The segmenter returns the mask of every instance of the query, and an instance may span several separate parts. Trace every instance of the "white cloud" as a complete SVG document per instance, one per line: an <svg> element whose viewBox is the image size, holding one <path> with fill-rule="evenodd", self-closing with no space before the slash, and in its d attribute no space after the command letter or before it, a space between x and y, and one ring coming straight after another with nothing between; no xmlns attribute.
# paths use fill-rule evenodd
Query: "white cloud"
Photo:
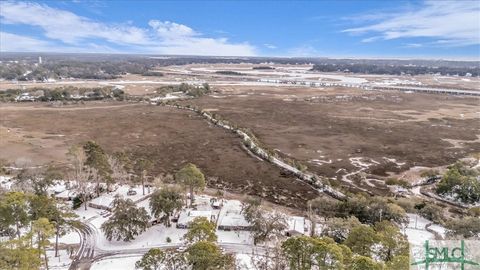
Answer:
<svg viewBox="0 0 480 270"><path fill-rule="evenodd" d="M423 44L417 43L408 43L410 44L406 44L405 47L410 48L416 48L423 47Z"/></svg>
<svg viewBox="0 0 480 270"><path fill-rule="evenodd" d="M198 35L194 30L189 27L185 25L172 22L168 21L164 21L164 22L156 20L150 20L148 24L153 28L160 37L168 39L175 39L180 38L191 37L197 35Z"/></svg>
<svg viewBox="0 0 480 270"><path fill-rule="evenodd" d="M22 36L1 31L0 32L0 51L30 51L34 48L39 48L42 50L44 50L52 45L48 42L29 37Z"/></svg>
<svg viewBox="0 0 480 270"><path fill-rule="evenodd" d="M119 24L107 24L77 15L69 11L50 7L46 5L28 2L0 2L0 16L3 24L27 25L42 29L43 36L51 41L46 41L13 34L4 35L4 39L11 40L15 38L24 40L21 46L14 42L5 45L2 51L52 51L49 46L62 51L70 50L70 48L79 48L86 47L93 48L97 51L103 48L110 52L112 47L118 47L119 51L127 52L173 54L204 55L245 56L257 55L255 47L247 43L233 43L225 38L217 38L205 37L188 26L168 21L150 20L146 28L133 26L129 23ZM103 43L108 42L111 46L95 44L99 42ZM60 41L63 46L55 46Z"/></svg>
<svg viewBox="0 0 480 270"><path fill-rule="evenodd" d="M106 40L113 43L128 44L148 44L149 40L145 30L136 27L125 25L108 25L94 21L84 17L79 16L71 12L46 6L41 4L26 2L4 2L0 4L1 11L0 14L5 24L22 24L40 27L44 32L46 37L64 42L70 44L75 44L83 40L93 38L98 38Z"/></svg>
<svg viewBox="0 0 480 270"><path fill-rule="evenodd" d="M458 46L475 45L480 43L480 5L475 1L426 1L421 7L414 10L404 11L397 13L393 13L386 17L382 17L374 23L359 27L347 29L342 32L357 34L375 33L378 35L362 40L366 42L382 39L386 40L404 38L432 38L442 42L433 42L439 45Z"/></svg>
<svg viewBox="0 0 480 270"><path fill-rule="evenodd" d="M87 53L102 53L100 52L118 53L118 51L110 47L91 43L82 44L82 46L65 46L56 44L50 41L40 39L26 36L19 35L2 31L0 31L0 51L3 52L56 52Z"/></svg>
<svg viewBox="0 0 480 270"><path fill-rule="evenodd" d="M264 44L265 47L269 49L275 49L278 47L276 46L275 45L266 43L267 44Z"/></svg>

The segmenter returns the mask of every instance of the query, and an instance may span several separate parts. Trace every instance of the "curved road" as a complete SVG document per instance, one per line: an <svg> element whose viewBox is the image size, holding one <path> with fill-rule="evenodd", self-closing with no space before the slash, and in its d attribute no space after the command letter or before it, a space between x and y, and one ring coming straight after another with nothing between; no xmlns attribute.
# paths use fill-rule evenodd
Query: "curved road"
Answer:
<svg viewBox="0 0 480 270"><path fill-rule="evenodd" d="M87 219L79 228L76 229L80 235L80 246L75 258L69 268L69 270L89 270L91 266L94 262L99 261L111 256L122 255L142 255L152 248L160 248L165 249L174 248L178 248L184 245L183 243L169 244L158 245L145 248L122 249L116 250L104 250L97 247L96 244L97 235L96 230L91 223L90 224ZM225 250L223 251L234 253L247 253L252 252L252 245L232 243L218 243L219 246ZM268 247L264 247L256 246L255 248L256 252L265 253Z"/></svg>

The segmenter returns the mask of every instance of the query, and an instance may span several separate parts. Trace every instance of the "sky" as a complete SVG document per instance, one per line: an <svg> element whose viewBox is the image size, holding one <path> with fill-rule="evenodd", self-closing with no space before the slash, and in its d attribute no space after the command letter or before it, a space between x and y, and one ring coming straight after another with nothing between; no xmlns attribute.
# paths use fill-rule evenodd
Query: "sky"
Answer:
<svg viewBox="0 0 480 270"><path fill-rule="evenodd" d="M252 56L321 57L392 58L415 58L480 60L480 0L451 1L439 0L429 1L285 1L119 1L78 0L68 1L1 1L0 3L0 52L12 51L17 52L123 53L186 55Z"/></svg>

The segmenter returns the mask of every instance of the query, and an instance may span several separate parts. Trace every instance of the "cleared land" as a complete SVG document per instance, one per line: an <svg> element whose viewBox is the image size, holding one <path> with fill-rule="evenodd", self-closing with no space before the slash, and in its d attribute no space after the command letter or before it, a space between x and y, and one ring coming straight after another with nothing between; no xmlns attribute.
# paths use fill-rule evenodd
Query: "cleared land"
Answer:
<svg viewBox="0 0 480 270"><path fill-rule="evenodd" d="M289 176L284 176L279 169L263 161L251 157L243 150L240 140L231 133L210 125L204 120L193 113L164 107L142 104L125 104L92 103L82 106L69 106L54 108L31 104L25 105L0 105L1 125L0 157L13 162L19 159L29 159L35 164L41 164L52 161L57 162L64 162L66 158L65 154L69 146L89 140L95 140L110 153L123 150L152 160L155 165L151 174L172 173L188 162L196 163L210 179L210 185L240 193L261 195L274 202L296 207L302 206L305 201L314 197L315 192L311 188Z"/></svg>

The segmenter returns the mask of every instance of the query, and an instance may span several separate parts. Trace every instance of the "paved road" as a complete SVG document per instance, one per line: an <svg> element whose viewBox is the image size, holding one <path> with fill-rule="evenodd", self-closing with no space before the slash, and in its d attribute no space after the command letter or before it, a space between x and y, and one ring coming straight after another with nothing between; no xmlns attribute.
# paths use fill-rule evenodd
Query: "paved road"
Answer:
<svg viewBox="0 0 480 270"><path fill-rule="evenodd" d="M91 225L87 222L83 222L76 230L77 230L80 236L80 247L77 252L76 257L73 261L69 269L70 270L74 270L79 269L83 270L86 269L90 269L91 262L93 261L95 253L96 241L96 237L95 232Z"/></svg>
<svg viewBox="0 0 480 270"><path fill-rule="evenodd" d="M126 255L141 255L145 253L153 247L164 249L178 248L184 245L181 243L169 244L165 244L143 248L108 250L103 250L96 246L96 240L97 236L96 231L92 224L85 220L80 227L76 229L80 235L80 247L77 252L76 257L69 268L69 270L89 270L94 262L99 261L111 256ZM252 253L252 245L235 243L217 243L225 252L238 253ZM268 248L258 246L254 248L257 254L265 254Z"/></svg>

